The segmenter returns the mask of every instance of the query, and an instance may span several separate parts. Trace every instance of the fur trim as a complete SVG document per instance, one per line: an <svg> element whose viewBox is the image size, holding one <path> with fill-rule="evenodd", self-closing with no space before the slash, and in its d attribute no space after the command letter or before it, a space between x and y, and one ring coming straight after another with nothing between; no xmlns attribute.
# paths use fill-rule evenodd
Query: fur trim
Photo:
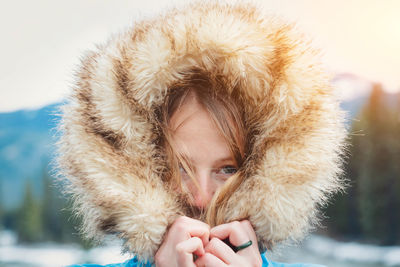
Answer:
<svg viewBox="0 0 400 267"><path fill-rule="evenodd" d="M125 240L126 248L143 260L152 260L167 228L178 216L184 214L174 193L169 191L160 179L165 167L162 153L156 145L159 134L155 118L155 111L172 85L196 70L207 74L211 80L221 82L226 93L239 95L245 118L245 125L254 135L251 152L244 167L248 176L229 200L225 215L226 221L248 218L254 227L262 250L286 239L299 240L317 220L317 206L326 203L328 196L340 188L340 164L345 136L342 113L332 95L329 79L321 68L317 53L293 27L274 17L265 16L254 6L242 4L195 3L184 9L170 11L160 18L137 23L131 30L114 37L106 44L87 54L79 71L70 101L63 108L61 129L62 135L59 144L59 165L61 172L69 181L68 190L74 197L76 210L84 217L84 230L89 237L100 239L103 233L113 233Z"/></svg>

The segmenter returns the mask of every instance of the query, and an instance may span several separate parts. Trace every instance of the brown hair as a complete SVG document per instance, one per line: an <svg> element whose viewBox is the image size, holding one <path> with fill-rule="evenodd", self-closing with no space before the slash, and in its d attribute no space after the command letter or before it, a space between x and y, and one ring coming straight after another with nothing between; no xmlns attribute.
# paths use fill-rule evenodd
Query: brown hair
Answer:
<svg viewBox="0 0 400 267"><path fill-rule="evenodd" d="M175 146L172 137L172 130L169 126L171 117L187 100L189 95L193 95L195 99L209 114L215 125L227 143L233 157L238 167L238 171L227 180L224 184L214 195L206 211L202 215L207 223L213 226L223 223L225 219L218 217L218 208L225 205L229 197L238 187L242 181L244 176L240 168L245 158L246 138L246 134L242 116L239 110L237 102L231 97L227 95L226 91L222 88L218 88L218 83L213 83L202 74L196 73L172 86L169 91L161 108L161 127L163 134L163 146L166 153L168 165L168 171L166 175L166 180L174 189L179 188L185 191L182 185L179 170L179 166L183 167L193 181L197 188L199 188L197 180L194 178L193 171L186 158L176 152ZM187 203L188 194L184 194Z"/></svg>

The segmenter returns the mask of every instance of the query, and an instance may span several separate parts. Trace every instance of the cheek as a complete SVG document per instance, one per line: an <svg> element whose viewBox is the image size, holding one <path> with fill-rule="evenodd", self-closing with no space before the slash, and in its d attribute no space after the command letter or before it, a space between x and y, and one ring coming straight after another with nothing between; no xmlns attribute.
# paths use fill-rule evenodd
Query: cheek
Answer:
<svg viewBox="0 0 400 267"><path fill-rule="evenodd" d="M182 181L183 188L187 190L186 191L194 196L199 193L199 190L206 194L207 195L214 195L215 192L221 187L222 187L225 182L217 179L212 179L204 183L200 182L198 182L198 186L197 187L194 181L193 182L190 178Z"/></svg>
<svg viewBox="0 0 400 267"><path fill-rule="evenodd" d="M218 189L224 185L225 181L224 179L224 181L216 179L216 181L215 179L213 184L214 194Z"/></svg>

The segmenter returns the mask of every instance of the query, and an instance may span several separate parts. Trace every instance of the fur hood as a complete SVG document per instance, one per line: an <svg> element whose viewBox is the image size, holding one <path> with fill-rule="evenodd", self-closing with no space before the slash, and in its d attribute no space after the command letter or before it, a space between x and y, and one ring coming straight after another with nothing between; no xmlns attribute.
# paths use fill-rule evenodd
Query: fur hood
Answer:
<svg viewBox="0 0 400 267"><path fill-rule="evenodd" d="M264 249L286 240L299 240L317 221L317 212L319 205L326 203L328 197L341 188L340 171L345 130L343 124L343 114L333 96L328 76L324 73L315 50L309 47L310 43L291 26L274 17L265 16L257 7L245 4L196 3L181 9L171 10L156 19L138 22L129 30L113 37L105 44L86 54L76 75L76 81L70 99L63 107L58 162L61 175L67 179L67 191L72 195L77 213L83 216L83 230L88 237L100 239L106 234L114 234L125 241L125 249L134 253L142 260L152 260L168 227L178 216L185 214L175 194L166 187L161 178L165 165L163 153L157 145L160 135L155 117L157 110L171 86L196 71L204 72L211 81L219 81L225 93L238 96L240 108L244 114L246 128L253 133L251 149L244 166L247 178L230 197L225 215L226 222L248 218L255 229L260 247Z"/></svg>

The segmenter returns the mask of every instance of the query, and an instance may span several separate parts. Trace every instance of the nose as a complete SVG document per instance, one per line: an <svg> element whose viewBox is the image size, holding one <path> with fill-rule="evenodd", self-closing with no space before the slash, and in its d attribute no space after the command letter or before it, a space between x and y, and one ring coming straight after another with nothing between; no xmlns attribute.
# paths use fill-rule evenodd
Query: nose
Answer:
<svg viewBox="0 0 400 267"><path fill-rule="evenodd" d="M194 192L192 192L193 197L194 205L199 208L205 208L211 200L215 191L215 186L214 186L211 178L211 174L206 172L202 172L204 173L197 174L196 177L199 187L198 189L195 185L194 190Z"/></svg>

